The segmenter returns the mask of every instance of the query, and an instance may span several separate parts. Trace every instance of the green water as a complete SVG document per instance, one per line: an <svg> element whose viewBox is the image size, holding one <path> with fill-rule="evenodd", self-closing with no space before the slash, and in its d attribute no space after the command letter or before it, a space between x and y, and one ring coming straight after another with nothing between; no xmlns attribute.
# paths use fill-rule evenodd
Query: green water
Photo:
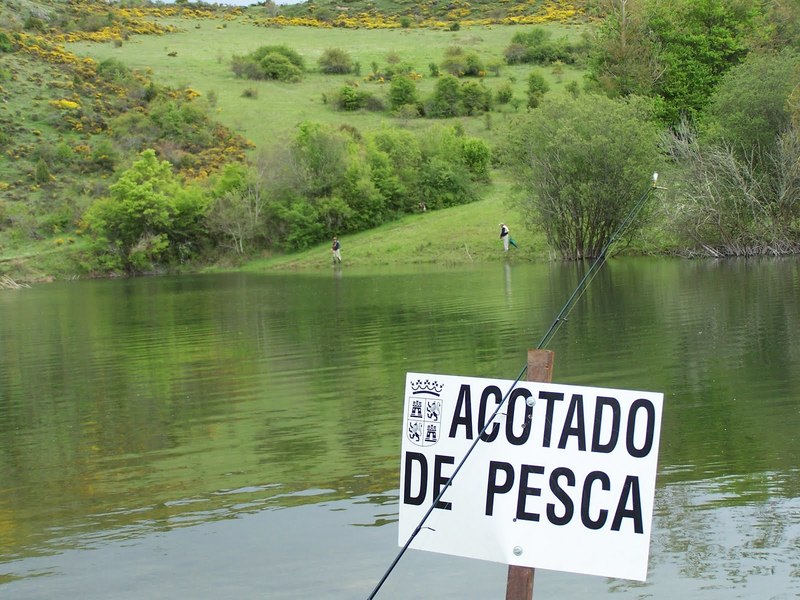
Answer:
<svg viewBox="0 0 800 600"><path fill-rule="evenodd" d="M405 372L411 371L513 379L582 275L579 265L497 265L470 268L332 272L282 275L237 274L62 283L0 293L0 597L23 600L53 598L366 598L397 552L397 496ZM649 575L646 584L537 570L534 598L591 598L605 594L626 598L796 598L800 592L800 268L797 259L718 262L626 258L606 264L548 347L556 352L554 382L665 392L665 403ZM408 553L382 589L381 598L503 598L505 566L414 551Z"/></svg>

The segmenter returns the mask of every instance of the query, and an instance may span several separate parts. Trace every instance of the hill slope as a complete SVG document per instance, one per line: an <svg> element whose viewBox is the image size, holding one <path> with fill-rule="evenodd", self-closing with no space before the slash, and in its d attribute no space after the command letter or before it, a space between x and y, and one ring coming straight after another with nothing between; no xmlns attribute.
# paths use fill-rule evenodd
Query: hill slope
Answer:
<svg viewBox="0 0 800 600"><path fill-rule="evenodd" d="M431 62L439 62L448 46L467 46L488 62L499 62L515 28L467 27L472 22L564 22L577 13L568 3L530 2L513 9L490 3L385 3L369 6L358 2L266 7L236 8L176 6L125 8L91 0L8 0L0 9L0 25L9 32L0 42L0 151L0 272L25 281L76 275L84 248L82 214L95 199L105 195L116 174L134 159L138 147L153 147L189 178L204 177L229 160L243 160L247 137L256 148L270 144L301 120L341 123L360 129L399 125L418 130L431 126L427 120L401 120L367 112L344 114L325 104L325 98L353 76L323 76L313 68L300 87L236 79L228 67L231 56L270 41L299 47L311 66L327 47L353 46L362 65L386 65L394 54L422 74L420 91L429 94L435 80L424 75ZM226 128L207 120L204 146L182 144L152 113L152 95L185 106L196 105ZM457 119L464 131L492 141L503 118L520 109L520 100L491 114ZM509 83L518 99L524 97L527 67L513 66L483 81L490 90ZM579 71L567 68L551 76L557 89L580 77ZM279 26L303 17L316 28ZM382 96L387 89L376 81L369 87ZM416 14L410 29L399 18ZM129 129L134 114L142 122ZM242 98L246 89L254 93L250 99Z"/></svg>

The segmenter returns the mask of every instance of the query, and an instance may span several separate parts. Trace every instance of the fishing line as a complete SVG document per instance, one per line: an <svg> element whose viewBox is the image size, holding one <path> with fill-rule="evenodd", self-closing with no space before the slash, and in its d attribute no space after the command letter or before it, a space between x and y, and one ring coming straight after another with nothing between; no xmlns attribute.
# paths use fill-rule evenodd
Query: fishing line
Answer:
<svg viewBox="0 0 800 600"><path fill-rule="evenodd" d="M657 186L658 173L653 173L651 184L609 238L593 262L561 309L536 347L537 351L543 349L552 339L606 260L607 252L616 240L624 233L637 217L653 189L664 189ZM484 436L505 404L507 399L517 386L524 376L528 368L526 363L502 399L464 455L418 524L366 600L373 600L378 592L421 530L429 517L437 506L474 449Z"/></svg>

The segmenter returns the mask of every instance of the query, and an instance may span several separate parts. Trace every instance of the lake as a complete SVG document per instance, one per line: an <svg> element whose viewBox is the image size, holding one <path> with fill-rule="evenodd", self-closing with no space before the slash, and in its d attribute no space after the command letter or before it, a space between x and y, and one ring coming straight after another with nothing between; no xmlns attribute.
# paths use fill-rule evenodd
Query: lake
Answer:
<svg viewBox="0 0 800 600"><path fill-rule="evenodd" d="M56 283L0 292L0 597L21 600L59 597L84 599L366 598L396 555L399 476L405 373L418 372L514 379L583 274L582 264L499 264L457 268L409 267L367 271L344 268L315 273L225 274ZM664 406L648 578L645 583L541 570L536 571L534 598L797 598L800 593L800 268L797 258L718 261L625 258L605 264L549 345L555 353L555 383L664 392ZM411 550L403 557L377 598L503 598L506 566Z"/></svg>

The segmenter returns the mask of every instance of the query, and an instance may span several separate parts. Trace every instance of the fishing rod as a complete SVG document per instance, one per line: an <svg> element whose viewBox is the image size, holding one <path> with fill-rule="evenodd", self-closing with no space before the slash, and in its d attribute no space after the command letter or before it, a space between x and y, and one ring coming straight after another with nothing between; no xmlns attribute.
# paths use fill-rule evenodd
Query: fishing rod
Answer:
<svg viewBox="0 0 800 600"><path fill-rule="evenodd" d="M608 251L615 242L629 228L643 208L652 190L665 188L657 186L658 173L654 172L649 186L606 242L597 256L561 309L536 347L539 351L549 343L587 288L598 271L605 262ZM425 523L432 513L477 445L483 438L504 406L507 399L517 386L524 376L528 367L526 363L491 415L454 470L452 474L446 481L426 512L366 600L373 600L380 589L422 529Z"/></svg>

